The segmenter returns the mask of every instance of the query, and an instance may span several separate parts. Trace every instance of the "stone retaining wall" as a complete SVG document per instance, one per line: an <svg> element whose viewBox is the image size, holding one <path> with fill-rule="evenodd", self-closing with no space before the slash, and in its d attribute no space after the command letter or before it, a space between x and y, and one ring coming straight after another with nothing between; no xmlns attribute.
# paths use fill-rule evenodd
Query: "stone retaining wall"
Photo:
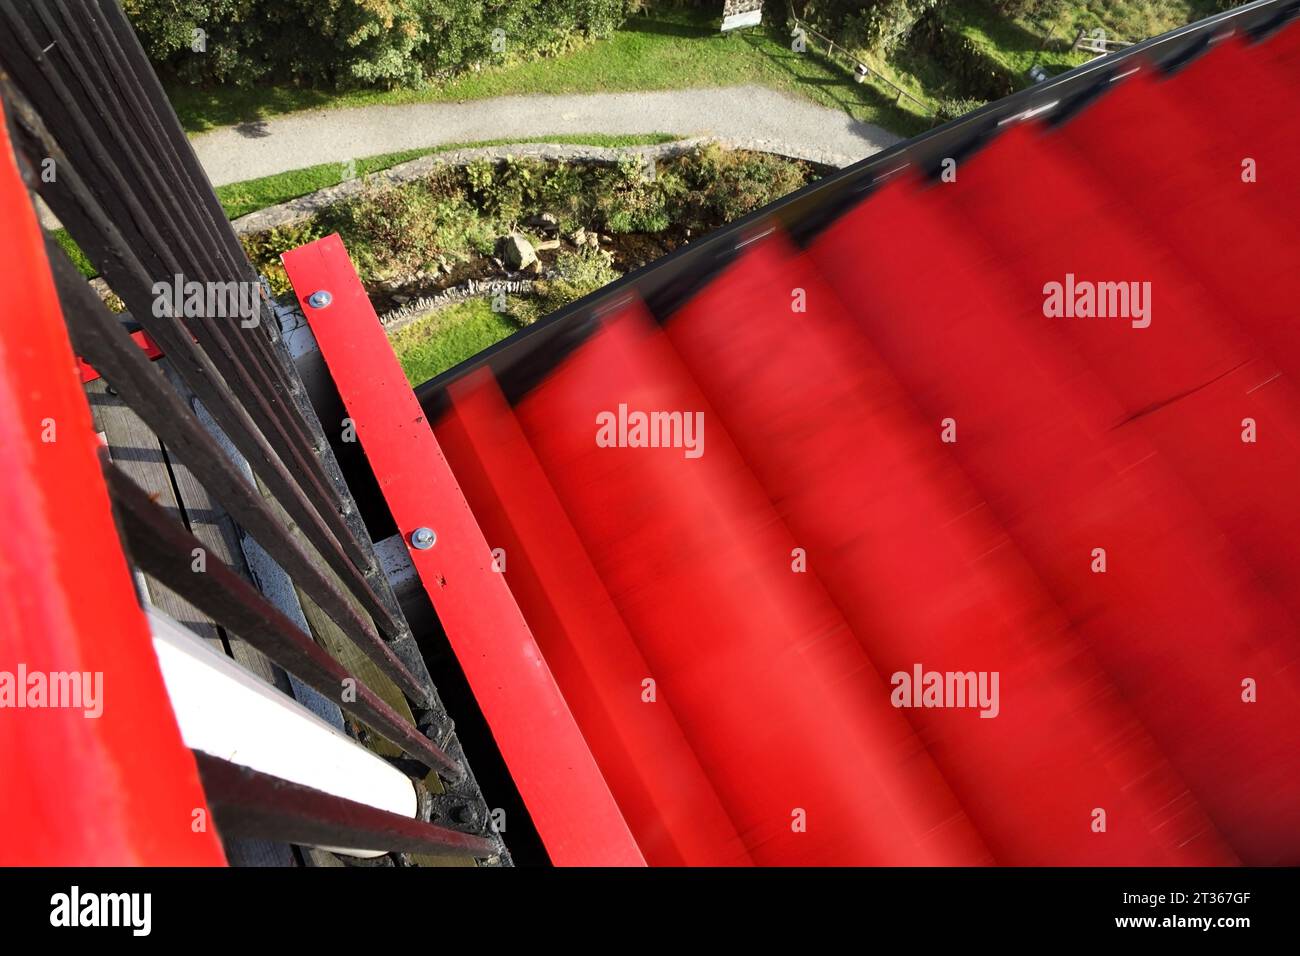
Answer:
<svg viewBox="0 0 1300 956"><path fill-rule="evenodd" d="M497 161L510 157L555 162L615 163L625 158L658 160L677 156L711 142L726 148L762 152L836 168L852 164L850 158L813 149L765 140L742 141L694 138L653 145L630 147L604 147L558 144L521 144L461 149L431 154L276 205L265 208L236 219L232 224L237 234L251 234L303 222L321 210L358 194L367 182L396 185L417 179L442 166L463 166L481 160Z"/></svg>

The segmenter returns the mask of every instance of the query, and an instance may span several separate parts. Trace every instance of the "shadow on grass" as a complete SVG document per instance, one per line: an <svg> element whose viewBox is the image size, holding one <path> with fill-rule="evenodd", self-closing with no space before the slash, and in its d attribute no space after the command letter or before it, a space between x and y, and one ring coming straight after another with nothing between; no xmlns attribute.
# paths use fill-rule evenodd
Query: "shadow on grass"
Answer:
<svg viewBox="0 0 1300 956"><path fill-rule="evenodd" d="M227 87L200 88L171 82L166 87L166 93L187 132L198 133L217 127L240 126L242 135L258 136L257 125L267 117L296 110L327 106L338 97L330 91L288 87L265 87L249 88Z"/></svg>
<svg viewBox="0 0 1300 956"><path fill-rule="evenodd" d="M631 17L620 28L620 32L631 32L696 39L714 37L724 39L720 29L721 19L719 16L717 26L712 28L698 17L694 18L696 22L690 22L680 17L670 18L659 16L644 15Z"/></svg>
<svg viewBox="0 0 1300 956"><path fill-rule="evenodd" d="M877 125L899 135L910 136L928 129L930 125L926 119L903 109L888 96L873 86L859 83L841 64L819 52L811 50L800 54L781 46L782 53L774 53L765 39L779 44L779 40L770 32L765 38L759 34L746 32L742 37L751 48L785 73L795 84L816 90L818 99L828 100L849 115L857 125L864 128L870 124L858 119L855 110L872 109L879 113ZM812 76L794 67L795 63L813 63L822 71L822 76Z"/></svg>

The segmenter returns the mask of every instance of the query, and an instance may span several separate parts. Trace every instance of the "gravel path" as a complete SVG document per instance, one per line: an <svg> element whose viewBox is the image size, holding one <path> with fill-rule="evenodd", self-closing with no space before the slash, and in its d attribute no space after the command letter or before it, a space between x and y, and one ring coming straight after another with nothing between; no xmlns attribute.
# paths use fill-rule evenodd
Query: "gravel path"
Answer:
<svg viewBox="0 0 1300 956"><path fill-rule="evenodd" d="M792 144L837 166L856 161L901 139L881 128L856 121L844 113L763 87L744 86L693 90L564 95L512 96L475 101L303 111L197 135L191 141L214 186L246 180L312 165L436 145L561 134L607 133L612 134L663 133Z"/></svg>

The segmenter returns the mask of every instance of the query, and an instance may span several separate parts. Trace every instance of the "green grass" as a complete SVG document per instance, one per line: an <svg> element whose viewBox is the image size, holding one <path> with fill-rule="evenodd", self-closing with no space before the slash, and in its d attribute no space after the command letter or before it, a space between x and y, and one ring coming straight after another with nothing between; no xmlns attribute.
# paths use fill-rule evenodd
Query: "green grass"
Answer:
<svg viewBox="0 0 1300 956"><path fill-rule="evenodd" d="M1026 73L1034 63L1041 64L1051 76L1091 60L1093 54L1068 50L1079 31L1104 30L1108 39L1137 42L1209 16L1217 10L1214 0L1074 0L1064 5L1057 16L1036 22L1026 18L1007 18L982 3L953 4L943 14L970 39L984 55L1021 77L1023 85L1031 85ZM1049 36L1053 40L1044 47L1043 40Z"/></svg>
<svg viewBox="0 0 1300 956"><path fill-rule="evenodd" d="M66 229L61 228L53 231L53 237L63 249L73 264L87 279L94 278L98 273L86 255L73 240Z"/></svg>
<svg viewBox="0 0 1300 956"><path fill-rule="evenodd" d="M1208 16L1217 10L1215 0L1074 0L1063 5L1057 16L1040 21L1026 17L1008 18L983 0L950 4L941 12L946 24L964 34L986 60L1017 77L1020 88L1033 85L1027 71L1037 63L1054 76L1089 61L1093 54L1068 50L1079 30L1090 32L1101 27L1109 38L1133 42L1157 35ZM963 90L941 63L926 51L905 43L886 59L863 49L852 51L874 70L921 101L935 106L947 99L970 100L971 92ZM904 98L898 105L924 118L924 111Z"/></svg>
<svg viewBox="0 0 1300 956"><path fill-rule="evenodd" d="M517 331L519 327L506 315L493 312L487 299L473 298L443 308L427 318L419 320L399 330L391 336L390 341L408 380L412 385L419 385Z"/></svg>
<svg viewBox="0 0 1300 956"><path fill-rule="evenodd" d="M192 132L257 120L282 113L311 108L471 100L512 94L609 92L759 84L794 93L899 133L912 133L928 125L892 103L892 98L869 84L857 85L847 69L810 49L806 54L794 54L783 26L773 24L723 35L717 32L717 17L709 11L660 11L633 17L608 40L597 41L561 57L543 59L469 73L448 82L407 90L338 92L266 86L206 90L176 85L167 91L186 129Z"/></svg>

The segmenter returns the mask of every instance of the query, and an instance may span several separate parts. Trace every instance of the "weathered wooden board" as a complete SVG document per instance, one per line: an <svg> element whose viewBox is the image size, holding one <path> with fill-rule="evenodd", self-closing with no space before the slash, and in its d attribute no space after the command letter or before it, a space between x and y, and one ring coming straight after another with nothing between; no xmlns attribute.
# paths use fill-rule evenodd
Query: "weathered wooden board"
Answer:
<svg viewBox="0 0 1300 956"><path fill-rule="evenodd" d="M251 581L240 545L239 534L231 518L212 497L185 464L173 458L170 463L173 477L191 532L209 548L212 555L226 564L246 579ZM236 635L226 633L225 637L231 657L244 667L286 693L290 693L290 685L284 671ZM158 364L181 396L193 407L196 400L166 359L160 359Z"/></svg>
<svg viewBox="0 0 1300 956"><path fill-rule="evenodd" d="M105 435L111 459L175 518L183 520L165 453L155 435L127 405L112 391L104 380L100 379L87 384L86 391L97 429ZM145 576L148 598L153 605L225 653L221 634L211 620L178 595L155 580Z"/></svg>
<svg viewBox="0 0 1300 956"><path fill-rule="evenodd" d="M87 396L97 429L104 434L112 460L179 520L183 520L210 551L209 557L218 558L242 575L247 576L236 533L228 516L216 505L186 467L168 457L157 437L101 378L86 385ZM284 690L288 685L284 672L238 638L225 632L173 591L147 575L143 577L150 602L252 672ZM290 846L261 840L232 839L224 842L228 860L232 865L289 867L299 864Z"/></svg>

